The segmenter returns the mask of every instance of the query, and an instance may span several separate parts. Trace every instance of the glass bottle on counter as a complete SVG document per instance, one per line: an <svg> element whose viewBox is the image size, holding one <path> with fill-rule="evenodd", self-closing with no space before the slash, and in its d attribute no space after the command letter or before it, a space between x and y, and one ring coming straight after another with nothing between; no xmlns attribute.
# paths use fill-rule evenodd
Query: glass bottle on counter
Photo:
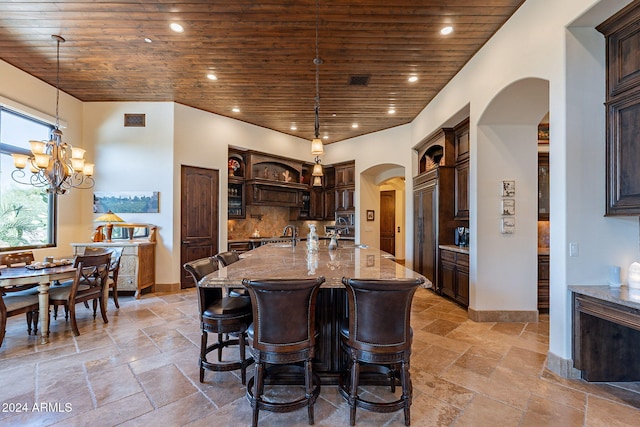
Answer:
<svg viewBox="0 0 640 427"><path fill-rule="evenodd" d="M316 253L318 252L319 244L319 238L317 233L315 224L310 224L309 226L310 230L308 235L307 236L307 249L309 253Z"/></svg>

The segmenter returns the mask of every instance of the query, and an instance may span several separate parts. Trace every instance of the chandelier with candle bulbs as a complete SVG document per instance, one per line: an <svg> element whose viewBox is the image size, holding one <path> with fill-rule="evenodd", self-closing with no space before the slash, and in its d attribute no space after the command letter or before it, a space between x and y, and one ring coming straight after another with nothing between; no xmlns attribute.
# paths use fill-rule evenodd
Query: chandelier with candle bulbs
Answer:
<svg viewBox="0 0 640 427"><path fill-rule="evenodd" d="M45 187L47 192L53 194L65 194L69 188L80 188L85 189L94 187L93 173L95 164L85 163L84 157L85 150L63 142L59 122L59 97L60 67L60 44L65 42L64 38L58 35L52 35L51 38L57 41L56 109L55 126L51 133L50 141L30 141L31 155L19 154L12 154L15 169L12 173L12 177L16 182L37 187ZM24 171L28 166L29 172Z"/></svg>

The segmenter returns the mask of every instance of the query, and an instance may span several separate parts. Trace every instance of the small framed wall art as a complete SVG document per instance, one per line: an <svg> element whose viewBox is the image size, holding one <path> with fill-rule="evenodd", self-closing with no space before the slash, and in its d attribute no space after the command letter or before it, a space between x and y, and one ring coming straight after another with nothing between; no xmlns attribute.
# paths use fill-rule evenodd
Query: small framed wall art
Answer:
<svg viewBox="0 0 640 427"><path fill-rule="evenodd" d="M367 221L374 221L375 217L375 215L374 210L367 210L366 213L366 217Z"/></svg>
<svg viewBox="0 0 640 427"><path fill-rule="evenodd" d="M515 218L513 217L503 217L501 220L501 230L502 234L513 234L515 231Z"/></svg>
<svg viewBox="0 0 640 427"><path fill-rule="evenodd" d="M515 195L515 181L511 180L504 180L506 181L502 181L502 197L514 197Z"/></svg>
<svg viewBox="0 0 640 427"><path fill-rule="evenodd" d="M502 199L502 215L509 216L511 216L515 215L515 199L506 198L508 199Z"/></svg>

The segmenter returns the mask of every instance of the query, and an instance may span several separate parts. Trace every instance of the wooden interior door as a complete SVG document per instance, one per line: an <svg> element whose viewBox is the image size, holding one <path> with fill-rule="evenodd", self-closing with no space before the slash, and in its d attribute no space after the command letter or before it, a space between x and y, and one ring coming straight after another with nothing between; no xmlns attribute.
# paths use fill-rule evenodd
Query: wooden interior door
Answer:
<svg viewBox="0 0 640 427"><path fill-rule="evenodd" d="M219 194L219 171L215 170L188 166L183 165L181 169L181 266L190 261L214 255L218 252ZM181 289L195 286L192 277L181 267Z"/></svg>
<svg viewBox="0 0 640 427"><path fill-rule="evenodd" d="M380 249L393 255L395 255L395 190L380 191Z"/></svg>

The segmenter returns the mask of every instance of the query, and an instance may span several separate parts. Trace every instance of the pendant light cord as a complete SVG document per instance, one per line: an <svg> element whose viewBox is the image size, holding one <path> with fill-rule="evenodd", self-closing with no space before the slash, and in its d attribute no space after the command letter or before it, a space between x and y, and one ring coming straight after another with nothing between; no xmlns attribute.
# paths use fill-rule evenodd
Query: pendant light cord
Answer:
<svg viewBox="0 0 640 427"><path fill-rule="evenodd" d="M315 137L319 139L319 105L320 101L319 88L319 66L322 62L319 56L319 0L316 0L316 10L315 43L315 56L314 63L316 68L315 77L316 92L315 101Z"/></svg>

